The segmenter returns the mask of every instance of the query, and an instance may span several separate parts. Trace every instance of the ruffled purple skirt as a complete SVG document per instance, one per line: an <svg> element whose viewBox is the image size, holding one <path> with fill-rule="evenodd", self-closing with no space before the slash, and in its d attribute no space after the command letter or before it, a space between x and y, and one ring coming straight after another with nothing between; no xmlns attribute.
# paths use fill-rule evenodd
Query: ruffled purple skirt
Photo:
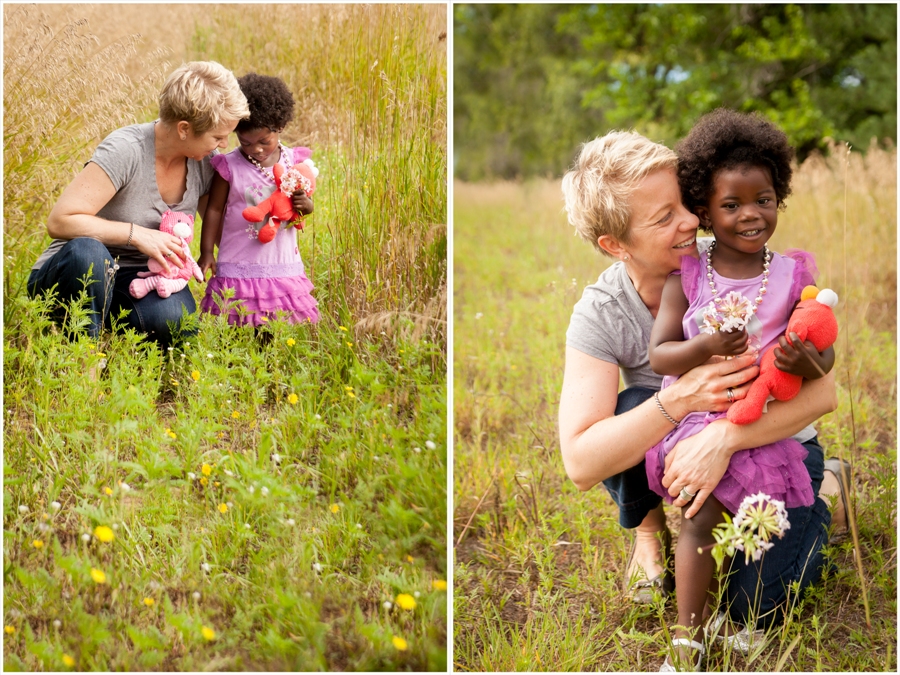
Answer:
<svg viewBox="0 0 900 675"><path fill-rule="evenodd" d="M208 281L205 295L201 302L201 311L217 315L221 313L220 306L225 289L232 288L236 291L225 307L230 324L259 326L277 318L276 312L282 312L282 318L290 323L318 323L319 315L316 301L312 296L313 285L303 273L290 276L267 278L234 278L215 276ZM236 311L238 306L242 308L241 312Z"/></svg>
<svg viewBox="0 0 900 675"><path fill-rule="evenodd" d="M802 444L790 438L775 443L737 452L731 458L730 463L723 477L712 493L730 513L734 514L746 496L762 492L773 498L784 502L788 508L811 505L814 500L809 473L803 462L808 453ZM725 416L725 413L691 413L681 421L680 425L646 453L646 472L650 488L671 504L674 500L662 484L666 455L679 441L697 434L710 423Z"/></svg>

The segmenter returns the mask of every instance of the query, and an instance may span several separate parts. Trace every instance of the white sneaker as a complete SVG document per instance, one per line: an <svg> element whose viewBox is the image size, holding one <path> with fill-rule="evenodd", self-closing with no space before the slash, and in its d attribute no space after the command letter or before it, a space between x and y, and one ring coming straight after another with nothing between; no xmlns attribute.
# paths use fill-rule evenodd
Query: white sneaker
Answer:
<svg viewBox="0 0 900 675"><path fill-rule="evenodd" d="M746 657L752 649L763 642L765 638L765 630L758 630L750 631L746 626L736 633L725 636L719 634L720 629L727 619L726 613L720 611L715 618L710 621L705 630L708 639L711 635L715 642L724 644L726 647L738 652Z"/></svg>
<svg viewBox="0 0 900 675"><path fill-rule="evenodd" d="M705 654L705 648L703 644L687 638L676 638L672 640L673 647L682 646L689 647L697 652L696 659L692 665L691 671L700 671L702 667L703 658ZM672 663L668 655L660 667L658 672L679 672L678 668Z"/></svg>

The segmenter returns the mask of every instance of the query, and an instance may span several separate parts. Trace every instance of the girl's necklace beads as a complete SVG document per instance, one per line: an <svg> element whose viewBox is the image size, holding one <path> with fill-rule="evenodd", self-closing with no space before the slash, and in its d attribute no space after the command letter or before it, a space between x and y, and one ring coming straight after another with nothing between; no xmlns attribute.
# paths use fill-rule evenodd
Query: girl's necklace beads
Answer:
<svg viewBox="0 0 900 675"><path fill-rule="evenodd" d="M770 270L771 254L766 244L764 244L763 275L763 279L761 283L760 289L752 307L752 312L756 313L758 308L767 292L767 286L769 279ZM707 260L706 264L708 284L711 290L714 302L718 304L722 301L718 296L718 292L713 279L712 254L716 245L716 241L712 241L707 251Z"/></svg>
<svg viewBox="0 0 900 675"><path fill-rule="evenodd" d="M262 174L269 179L274 181L273 164L272 170L262 166L256 159L248 155L244 155L258 170ZM279 148L280 152L279 161L284 157L286 157L287 148L279 141Z"/></svg>

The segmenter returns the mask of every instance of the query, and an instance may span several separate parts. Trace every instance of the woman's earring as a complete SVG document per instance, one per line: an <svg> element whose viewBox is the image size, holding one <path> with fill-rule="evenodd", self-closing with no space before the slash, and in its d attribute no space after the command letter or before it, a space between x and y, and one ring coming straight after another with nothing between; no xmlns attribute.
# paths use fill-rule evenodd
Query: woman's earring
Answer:
<svg viewBox="0 0 900 675"><path fill-rule="evenodd" d="M630 259L628 255L626 255L623 257L623 261L627 262Z"/></svg>

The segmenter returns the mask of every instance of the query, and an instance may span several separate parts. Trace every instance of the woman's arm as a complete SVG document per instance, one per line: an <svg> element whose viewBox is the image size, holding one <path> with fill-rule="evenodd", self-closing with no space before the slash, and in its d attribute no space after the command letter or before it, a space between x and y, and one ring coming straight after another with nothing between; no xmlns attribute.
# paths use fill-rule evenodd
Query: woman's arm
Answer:
<svg viewBox="0 0 900 675"><path fill-rule="evenodd" d="M743 353L747 348L748 337L745 331L717 332L712 335L702 333L688 340L684 340L682 321L689 307L681 282L681 276L671 274L667 279L663 289L660 307L652 328L649 347L649 361L654 372L661 375L681 375L698 366L705 363L714 355L731 356Z"/></svg>
<svg viewBox="0 0 900 675"><path fill-rule="evenodd" d="M734 452L764 445L790 437L822 416L837 409L835 378L833 372L816 380L804 382L798 395L786 402L773 401L768 404L768 412L759 420L749 425L736 425L724 419L714 422L697 434L678 443L667 455L665 475L662 482L672 496L676 496L682 487L690 487L690 491L697 494L686 514L688 518L694 515L720 480ZM683 506L686 502L677 498L674 505Z"/></svg>
<svg viewBox="0 0 900 675"><path fill-rule="evenodd" d="M79 237L91 237L107 245L127 246L131 235L130 245L149 257L156 259L169 274L168 261L179 267L184 267L180 238L159 231L137 226L131 223L106 220L97 216L97 212L111 200L116 193L114 185L103 169L90 161L66 188L52 209L47 222L47 231L52 238L69 240Z"/></svg>
<svg viewBox="0 0 900 675"><path fill-rule="evenodd" d="M567 474L581 490L588 490L602 480L637 464L649 448L662 439L674 427L661 413L652 399L621 415L614 416L618 392L619 374L617 366L567 347L565 371L559 410L560 443ZM753 356L743 356L731 360L695 368L659 394L660 401L669 415L679 420L691 411L722 410L727 408L726 388L733 387L740 397L745 393L747 382L757 375L759 369L753 365Z"/></svg>
<svg viewBox="0 0 900 675"><path fill-rule="evenodd" d="M213 179L205 214L202 222L200 254L198 264L205 279L207 270L211 269L214 276L216 272L216 265L214 247L220 243L223 215L230 188L228 182L217 173Z"/></svg>

